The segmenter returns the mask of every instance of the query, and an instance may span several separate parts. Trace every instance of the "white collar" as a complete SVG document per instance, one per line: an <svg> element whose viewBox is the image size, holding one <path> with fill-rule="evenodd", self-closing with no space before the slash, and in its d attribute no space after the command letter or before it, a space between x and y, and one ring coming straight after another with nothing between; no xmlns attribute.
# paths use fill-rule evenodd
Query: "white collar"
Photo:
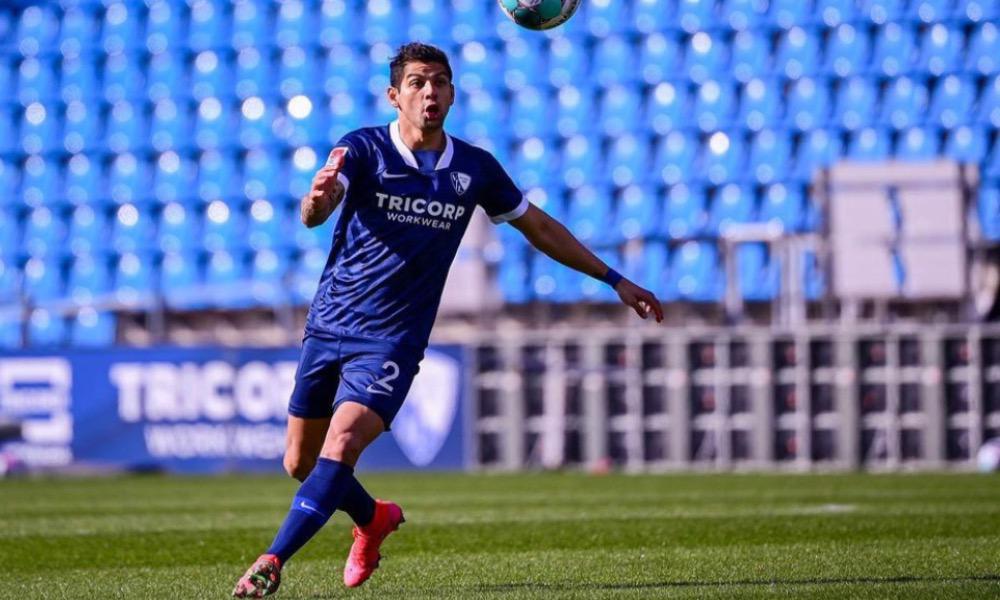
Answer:
<svg viewBox="0 0 1000 600"><path fill-rule="evenodd" d="M403 141L399 129L399 123L397 119L389 124L390 137L393 144L407 165L415 169L419 169L418 164L412 152ZM435 170L445 169L449 167L453 156L453 144L449 135L445 133L446 146L439 159L435 167Z"/></svg>

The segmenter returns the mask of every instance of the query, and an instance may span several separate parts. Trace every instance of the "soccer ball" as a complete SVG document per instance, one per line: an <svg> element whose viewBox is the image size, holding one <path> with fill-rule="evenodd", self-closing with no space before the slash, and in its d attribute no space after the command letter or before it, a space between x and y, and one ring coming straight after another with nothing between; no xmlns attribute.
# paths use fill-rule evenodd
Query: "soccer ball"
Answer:
<svg viewBox="0 0 1000 600"><path fill-rule="evenodd" d="M547 30L558 26L565 22L576 12L581 0L497 0L505 15L518 25L533 30Z"/></svg>

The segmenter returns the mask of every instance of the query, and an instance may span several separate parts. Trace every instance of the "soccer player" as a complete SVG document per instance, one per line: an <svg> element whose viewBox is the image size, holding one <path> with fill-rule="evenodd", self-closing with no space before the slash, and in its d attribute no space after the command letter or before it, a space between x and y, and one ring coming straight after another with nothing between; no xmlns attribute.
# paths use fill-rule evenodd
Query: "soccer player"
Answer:
<svg viewBox="0 0 1000 600"><path fill-rule="evenodd" d="M559 262L607 283L640 315L662 321L662 308L654 295L616 273L583 246L565 227L529 202L490 153L447 134L442 127L455 96L448 56L433 46L413 43L402 46L391 62L387 97L399 116L390 125L360 129L347 134L335 146L325 167L319 170L301 204L301 219L308 228L322 224L343 200L343 210L336 225L331 251L308 315L299 367L290 401L285 469L302 483L271 546L241 578L232 594L237 597L262 597L278 590L281 568L340 508L352 517L354 542L344 568L343 582L351 588L363 584L378 566L382 541L404 521L402 509L395 503L373 499L354 476L353 468L364 449L392 423L417 372L435 317L445 280L473 211L480 205L495 223L511 223L537 248Z"/></svg>

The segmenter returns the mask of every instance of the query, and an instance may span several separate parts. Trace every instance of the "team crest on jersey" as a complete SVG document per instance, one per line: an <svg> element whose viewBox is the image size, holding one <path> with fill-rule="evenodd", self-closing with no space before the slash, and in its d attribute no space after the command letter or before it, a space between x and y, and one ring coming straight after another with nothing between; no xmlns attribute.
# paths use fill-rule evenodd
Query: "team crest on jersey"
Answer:
<svg viewBox="0 0 1000 600"><path fill-rule="evenodd" d="M468 174L461 172L451 172L451 181L455 190L458 195L463 195L468 188L471 182L471 178Z"/></svg>

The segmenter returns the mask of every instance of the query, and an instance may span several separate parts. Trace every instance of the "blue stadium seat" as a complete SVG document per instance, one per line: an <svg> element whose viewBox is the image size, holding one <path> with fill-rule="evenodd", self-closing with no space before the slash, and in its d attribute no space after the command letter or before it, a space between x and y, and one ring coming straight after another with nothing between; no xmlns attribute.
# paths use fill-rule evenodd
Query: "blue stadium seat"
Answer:
<svg viewBox="0 0 1000 600"><path fill-rule="evenodd" d="M785 232L797 232L803 230L804 222L805 201L801 185L778 183L767 186L762 193L758 218L762 222L780 224Z"/></svg>
<svg viewBox="0 0 1000 600"><path fill-rule="evenodd" d="M193 213L194 209L178 202L170 202L164 205L159 217L156 238L157 247L164 253L172 253L181 252L190 248L196 248L200 244L201 236L198 220Z"/></svg>
<svg viewBox="0 0 1000 600"><path fill-rule="evenodd" d="M154 103L150 126L150 143L155 151L162 152L173 150L181 150L194 145L191 134L193 127L193 119L188 101L182 99L176 100L166 98Z"/></svg>
<svg viewBox="0 0 1000 600"><path fill-rule="evenodd" d="M122 204L116 211L112 227L111 246L119 253L136 253L151 250L155 240L155 225L153 217L148 211L144 211L132 204Z"/></svg>
<svg viewBox="0 0 1000 600"><path fill-rule="evenodd" d="M837 91L833 116L833 124L852 131L874 123L877 106L878 91L876 83L869 79L858 77L840 80Z"/></svg>
<svg viewBox="0 0 1000 600"><path fill-rule="evenodd" d="M129 253L120 256L115 265L115 271L113 276L114 294L116 301L128 306L144 306L152 302L156 288L156 269L151 255L147 254L140 255Z"/></svg>
<svg viewBox="0 0 1000 600"><path fill-rule="evenodd" d="M255 200L249 205L247 213L247 234L246 238L249 246L255 250L282 248L288 246L289 238L285 229L286 224L281 211L277 210L272 202L263 198ZM292 224L293 227L298 227L298 222Z"/></svg>
<svg viewBox="0 0 1000 600"><path fill-rule="evenodd" d="M916 52L916 41L914 29L905 24L890 22L875 33L874 49L871 64L876 73L890 78L910 73L915 60Z"/></svg>
<svg viewBox="0 0 1000 600"><path fill-rule="evenodd" d="M857 19L858 15L855 10L855 5L854 0L816 0L816 4L813 10L820 23L829 28L835 28L843 23L852 21Z"/></svg>
<svg viewBox="0 0 1000 600"><path fill-rule="evenodd" d="M611 234L606 225L612 222L612 204L613 194L610 189L602 186L585 185L572 191L568 203L567 226L583 243L591 245L600 245L609 241Z"/></svg>
<svg viewBox="0 0 1000 600"><path fill-rule="evenodd" d="M587 29L593 37L600 39L619 34L626 28L628 11L630 7L628 3L617 2L613 0L594 0L594 1L581 6L582 16L585 20Z"/></svg>
<svg viewBox="0 0 1000 600"><path fill-rule="evenodd" d="M683 184L672 185L667 193L664 219L667 235L674 239L684 239L698 236L702 233L707 221L707 203L705 190L697 186L693 187Z"/></svg>
<svg viewBox="0 0 1000 600"><path fill-rule="evenodd" d="M187 47L187 40L184 29L188 20L184 2L177 0L151 0L148 4L149 9L147 13L145 43L150 53L157 54L167 51L176 51Z"/></svg>
<svg viewBox="0 0 1000 600"><path fill-rule="evenodd" d="M19 224L18 211L13 208L0 207L0 248L4 248L4 253L0 255L0 263L7 264L8 255L20 248L21 228Z"/></svg>
<svg viewBox="0 0 1000 600"><path fill-rule="evenodd" d="M490 20L486 10L494 10L495 8L477 0L453 0L451 10L452 19L451 36L454 42L461 44L477 39L481 39L483 32L488 31Z"/></svg>
<svg viewBox="0 0 1000 600"><path fill-rule="evenodd" d="M792 161L792 141L791 136L787 131L764 129L754 136L750 147L748 167L753 180L761 184L767 184L784 178Z"/></svg>
<svg viewBox="0 0 1000 600"><path fill-rule="evenodd" d="M71 102L77 100L92 102L101 95L101 84L98 72L97 57L91 54L63 56L60 72L60 96L64 102Z"/></svg>
<svg viewBox="0 0 1000 600"><path fill-rule="evenodd" d="M307 305L311 303L318 287L318 284L328 257L328 248L315 247L303 252L294 264L291 277L292 283L292 298L299 305Z"/></svg>
<svg viewBox="0 0 1000 600"><path fill-rule="evenodd" d="M242 101L240 108L241 116L238 127L238 138L241 145L245 148L255 148L273 142L275 137L271 127L277 117L278 109L273 99L265 97L252 96Z"/></svg>
<svg viewBox="0 0 1000 600"><path fill-rule="evenodd" d="M546 74L548 70L547 65L548 57L541 36L515 37L503 45L505 68L503 72L504 84L509 91L516 92L527 87L535 87L547 85Z"/></svg>
<svg viewBox="0 0 1000 600"><path fill-rule="evenodd" d="M240 50L250 48L262 48L277 40L279 35L272 33L274 25L272 25L270 12L271 4L263 0L238 0L233 3L232 14L232 33L231 44L234 49Z"/></svg>
<svg viewBox="0 0 1000 600"><path fill-rule="evenodd" d="M327 127L328 131L325 141L320 134L311 139L316 139L316 143L321 145L325 142L333 143L350 131L369 125L365 108L362 104L364 98L356 98L354 94L343 92L330 97L325 113L322 106L318 109L321 122L328 114L329 118Z"/></svg>
<svg viewBox="0 0 1000 600"><path fill-rule="evenodd" d="M531 252L529 266L529 292L533 300L551 303L560 303L578 301L579 299L574 292L569 269L538 252Z"/></svg>
<svg viewBox="0 0 1000 600"><path fill-rule="evenodd" d="M714 36L707 32L700 31L691 36L687 45L685 55L684 71L690 80L699 84L727 74L727 59L725 47L722 35Z"/></svg>
<svg viewBox="0 0 1000 600"><path fill-rule="evenodd" d="M715 9L716 0L678 0L677 5L677 11L674 22L680 25L681 29L688 33L693 33L710 27L716 20Z"/></svg>
<svg viewBox="0 0 1000 600"><path fill-rule="evenodd" d="M649 91L644 103L645 116L644 120L646 128L661 136L679 127L687 126L689 117L687 92L686 85L662 82Z"/></svg>
<svg viewBox="0 0 1000 600"><path fill-rule="evenodd" d="M226 250L220 250L211 253L208 257L205 268L204 281L205 300L211 305L227 309L246 309L254 304L253 297L246 265L242 257Z"/></svg>
<svg viewBox="0 0 1000 600"><path fill-rule="evenodd" d="M59 49L64 57L72 57L93 50L98 39L99 25L95 8L82 3L74 6L66 6L61 21L61 25L59 29Z"/></svg>
<svg viewBox="0 0 1000 600"><path fill-rule="evenodd" d="M615 214L614 229L618 240L630 240L655 236L661 233L662 216L660 212L660 202L657 196L656 187L652 185L629 185L622 190L618 199Z"/></svg>
<svg viewBox="0 0 1000 600"><path fill-rule="evenodd" d="M755 206L755 198L751 187L729 183L717 189L714 197L709 208L707 226L708 232L713 236L723 234L728 227L740 224L748 223L754 220Z"/></svg>
<svg viewBox="0 0 1000 600"><path fill-rule="evenodd" d="M465 123L459 122L459 126L454 126L451 130L456 131L459 136L471 139L479 139L489 137L504 129L503 124L506 116L503 111L506 107L497 94L482 90L458 97L459 103L464 99L466 105L459 107L458 111L451 111Z"/></svg>
<svg viewBox="0 0 1000 600"><path fill-rule="evenodd" d="M65 345L68 333L65 319L59 312L39 308L32 311L28 320L28 345L34 347L55 347Z"/></svg>
<svg viewBox="0 0 1000 600"><path fill-rule="evenodd" d="M241 247L246 245L245 224L243 216L236 206L232 206L221 200L216 200L207 204L204 208L202 223L202 245L210 252Z"/></svg>
<svg viewBox="0 0 1000 600"><path fill-rule="evenodd" d="M194 188L195 182L196 168L192 160L186 156L183 157L174 151L167 151L160 155L157 159L153 177L153 191L158 201L165 204L174 201L187 202L193 200L196 196Z"/></svg>
<svg viewBox="0 0 1000 600"><path fill-rule="evenodd" d="M880 122L897 130L903 129L921 123L926 115L929 99L926 83L923 81L904 76L891 80L886 87L881 105L881 113Z"/></svg>
<svg viewBox="0 0 1000 600"><path fill-rule="evenodd" d="M562 175L562 182L569 188L577 188L586 183L595 183L599 178L601 173L600 168L600 149L597 140L581 134L577 134L566 140L562 152L559 171Z"/></svg>
<svg viewBox="0 0 1000 600"><path fill-rule="evenodd" d="M976 91L975 83L971 79L950 75L940 80L935 88L931 98L928 121L946 128L953 128L960 124L965 124L969 121L972 114Z"/></svg>
<svg viewBox="0 0 1000 600"><path fill-rule="evenodd" d="M86 307L81 309L71 323L70 343L76 347L103 347L113 345L116 337L116 319L112 313L104 311L97 311L90 307Z"/></svg>
<svg viewBox="0 0 1000 600"><path fill-rule="evenodd" d="M935 76L940 76L954 71L961 65L962 51L964 37L960 28L954 26L950 27L942 23L935 23L922 34L920 54L917 65L917 69Z"/></svg>
<svg viewBox="0 0 1000 600"><path fill-rule="evenodd" d="M274 74L272 62L267 52L263 54L256 47L248 47L240 50L236 57L234 90L237 97L243 99L269 93Z"/></svg>
<svg viewBox="0 0 1000 600"><path fill-rule="evenodd" d="M775 56L774 67L776 71L791 79L798 79L804 76L810 76L817 72L820 58L820 53L818 43L819 35L811 31L798 26L796 26L780 35Z"/></svg>
<svg viewBox="0 0 1000 600"><path fill-rule="evenodd" d="M606 88L611 86L632 84L635 79L635 71L633 67L636 63L638 57L636 49L625 36L615 35L602 40L595 48L593 62L589 77L600 86Z"/></svg>
<svg viewBox="0 0 1000 600"><path fill-rule="evenodd" d="M827 124L829 110L829 98L828 83L823 79L804 78L792 83L787 95L785 121L789 125L804 132Z"/></svg>
<svg viewBox="0 0 1000 600"><path fill-rule="evenodd" d="M144 26L141 7L134 3L120 2L107 2L101 29L101 46L107 54L134 52L142 41L141 34Z"/></svg>
<svg viewBox="0 0 1000 600"><path fill-rule="evenodd" d="M164 254L160 270L160 279L158 288L167 307L175 309L188 310L195 310L207 308L210 304L203 286L204 281L202 268L196 254L191 252Z"/></svg>
<svg viewBox="0 0 1000 600"><path fill-rule="evenodd" d="M600 118L599 130L605 135L611 137L620 136L627 132L641 130L640 122L641 116L641 100L640 93L636 88L629 86L614 86L607 89L601 99L598 111ZM591 124L587 129L592 131L593 115L590 119Z"/></svg>
<svg viewBox="0 0 1000 600"><path fill-rule="evenodd" d="M580 133L593 135L593 122L595 110L594 105L594 91L588 87L563 86L556 96L556 128L561 136L566 137Z"/></svg>
<svg viewBox="0 0 1000 600"><path fill-rule="evenodd" d="M232 132L237 129L238 120L233 110L233 99L227 96L219 97L209 96L200 101L197 107L193 135L195 145L201 150L225 148L233 142Z"/></svg>
<svg viewBox="0 0 1000 600"><path fill-rule="evenodd" d="M676 129L658 139L654 156L653 172L650 177L652 181L659 180L669 185L674 185L691 177L699 147L698 139L693 135Z"/></svg>
<svg viewBox="0 0 1000 600"><path fill-rule="evenodd" d="M174 50L152 55L149 60L147 71L147 96L153 103L178 95L181 90L186 94L190 88L184 56L180 51Z"/></svg>
<svg viewBox="0 0 1000 600"><path fill-rule="evenodd" d="M49 51L55 46L60 24L60 20L55 6L41 5L29 5L24 8L16 22L16 42L18 51L25 56L33 56Z"/></svg>
<svg viewBox="0 0 1000 600"><path fill-rule="evenodd" d="M1000 32L996 23L991 21L979 25L973 32L970 38L966 55L966 70L983 75L993 75L1000 72Z"/></svg>
<svg viewBox="0 0 1000 600"><path fill-rule="evenodd" d="M39 102L34 102L27 106L22 114L20 126L20 145L25 153L30 154L62 152L62 141L58 134L59 124L58 126L59 116L55 103L51 103L47 106Z"/></svg>
<svg viewBox="0 0 1000 600"><path fill-rule="evenodd" d="M770 4L769 18L776 25L782 29L790 29L795 26L809 21L812 14L812 2L799 0L773 0Z"/></svg>
<svg viewBox="0 0 1000 600"><path fill-rule="evenodd" d="M221 199L230 199L235 198L239 189L239 178L236 163L236 157L233 153L211 150L203 153L198 162L198 179L197 188L198 194L205 203Z"/></svg>
<svg viewBox="0 0 1000 600"><path fill-rule="evenodd" d="M824 168L831 165L843 155L843 143L837 130L815 129L804 135L795 152L795 161L794 174L795 178L801 181L811 181L817 169Z"/></svg>
<svg viewBox="0 0 1000 600"><path fill-rule="evenodd" d="M720 7L722 21L732 29L738 31L759 27L765 23L768 7L768 0L724 0Z"/></svg>
<svg viewBox="0 0 1000 600"><path fill-rule="evenodd" d="M743 87L740 96L737 124L752 131L758 131L767 126L780 123L780 89L776 82L770 82L757 78L748 81Z"/></svg>
<svg viewBox="0 0 1000 600"><path fill-rule="evenodd" d="M980 98L977 122L991 126L995 129L1000 129L1000 75L996 75L985 83Z"/></svg>
<svg viewBox="0 0 1000 600"><path fill-rule="evenodd" d="M697 302L717 302L721 300L723 291L723 282L722 273L718 263L717 251L714 245L703 242L688 241L677 248L671 253L666 285L665 300L678 299Z"/></svg>
<svg viewBox="0 0 1000 600"><path fill-rule="evenodd" d="M361 17L358 12L356 3L339 0L323 0L319 7L318 38L320 45L328 48L338 44L350 44L358 40L362 31L359 25Z"/></svg>
<svg viewBox="0 0 1000 600"><path fill-rule="evenodd" d="M450 13L444 0L410 0L409 15L409 39L426 40L435 45L447 45L450 28Z"/></svg>
<svg viewBox="0 0 1000 600"><path fill-rule="evenodd" d="M640 77L646 84L654 86L676 76L681 64L682 48L676 37L668 33L657 32L646 35L639 46L638 73Z"/></svg>
<svg viewBox="0 0 1000 600"><path fill-rule="evenodd" d="M44 303L58 300L63 297L64 289L64 282L61 272L61 265L58 259L50 257L44 259L36 256L28 259L24 266L22 288L25 298L34 303Z"/></svg>
<svg viewBox="0 0 1000 600"><path fill-rule="evenodd" d="M1000 187L995 182L991 185L985 185L980 189L980 193L978 199L978 214L981 231L984 238L994 241L1000 241Z"/></svg>
<svg viewBox="0 0 1000 600"><path fill-rule="evenodd" d="M703 152L700 173L703 179L714 185L719 185L740 179L743 175L746 153L745 146L741 131L733 131L729 132L717 132L712 134L703 145Z"/></svg>
<svg viewBox="0 0 1000 600"><path fill-rule="evenodd" d="M900 21L904 18L907 0L863 0L859 6L860 13L872 23L880 26L890 22L895 22Z"/></svg>
<svg viewBox="0 0 1000 600"><path fill-rule="evenodd" d="M635 0L632 4L632 16L631 25L633 29L644 34L649 34L666 30L672 28L676 22L674 11L674 3L670 0Z"/></svg>
<svg viewBox="0 0 1000 600"><path fill-rule="evenodd" d="M17 97L23 106L34 102L46 102L57 98L59 94L57 70L55 59L48 57L28 57L21 62L18 69L17 86Z"/></svg>
<svg viewBox="0 0 1000 600"><path fill-rule="evenodd" d="M554 142L540 138L534 137L525 140L519 144L515 153L511 171L512 178L522 188L536 187L545 183L555 176L555 158L557 153Z"/></svg>
<svg viewBox="0 0 1000 600"><path fill-rule="evenodd" d="M270 39L280 47L285 48L294 46L311 47L316 45L318 41L318 32L314 25L316 21L315 3L299 0L293 0L280 3L275 14L274 30L270 34ZM367 31L375 23L369 22L363 29ZM378 5L382 2L372 2L368 5ZM359 24L354 25L360 29Z"/></svg>
<svg viewBox="0 0 1000 600"><path fill-rule="evenodd" d="M560 88L569 85L581 85L581 83L590 79L590 69L587 59L587 52L584 46L566 37L556 37L551 40L548 53L549 59L548 76L550 84L555 87Z"/></svg>
<svg viewBox="0 0 1000 600"><path fill-rule="evenodd" d="M364 3L363 37L365 42L370 45L378 43L386 43L395 48L402 42L406 34L405 28L401 26L406 20L406 8L398 0L394 2L390 0L372 0Z"/></svg>
<svg viewBox="0 0 1000 600"><path fill-rule="evenodd" d="M69 250L75 254L86 254L103 252L107 247L110 231L106 212L101 207L94 207L86 204L82 204L73 210L70 219L68 242Z"/></svg>
<svg viewBox="0 0 1000 600"><path fill-rule="evenodd" d="M735 263L738 289L743 300L750 302L772 301L777 297L779 284L779 271L769 257L765 243L744 243L736 246L735 255Z"/></svg>
<svg viewBox="0 0 1000 600"><path fill-rule="evenodd" d="M545 92L533 87L525 87L518 91L510 101L510 117L506 125L515 138L521 140L531 137L545 136L551 133L553 124L548 116L550 112L550 100Z"/></svg>
<svg viewBox="0 0 1000 600"><path fill-rule="evenodd" d="M96 106L88 107L86 102L79 100L74 100L66 104L66 110L63 120L63 146L69 152L74 153L93 150L104 150L102 141L104 133L101 126L100 115Z"/></svg>
<svg viewBox="0 0 1000 600"><path fill-rule="evenodd" d="M867 127L851 134L847 150L847 158L858 161L885 161L890 155L890 135L886 129Z"/></svg>
<svg viewBox="0 0 1000 600"><path fill-rule="evenodd" d="M211 97L227 96L231 94L234 86L234 76L232 66L233 59L230 52L222 50L205 50L195 55L192 63L190 81L190 96L199 101ZM279 89L284 90L284 80L279 83Z"/></svg>
<svg viewBox="0 0 1000 600"><path fill-rule="evenodd" d="M770 41L766 33L751 30L738 32L734 37L731 44L731 73L739 81L744 83L756 78L764 77L771 74L770 67L771 54L770 49Z"/></svg>
<svg viewBox="0 0 1000 600"><path fill-rule="evenodd" d="M82 254L75 257L69 270L67 286L67 295L75 304L87 305L99 301L111 291L111 280L106 256L102 254L96 255Z"/></svg>
<svg viewBox="0 0 1000 600"><path fill-rule="evenodd" d="M562 222L566 217L565 203L563 197L563 188L557 184L526 189L525 195L532 204L545 212L556 220ZM501 251L506 252L507 248L526 245L526 240L515 228L500 228L497 233L501 247Z"/></svg>
<svg viewBox="0 0 1000 600"><path fill-rule="evenodd" d="M188 24L188 47L195 52L228 47L231 38L229 22L227 16L226 3L219 0L191 0Z"/></svg>
<svg viewBox="0 0 1000 600"><path fill-rule="evenodd" d="M896 146L895 156L900 160L921 161L929 161L937 156L940 135L936 129L915 127L900 132Z"/></svg>
<svg viewBox="0 0 1000 600"><path fill-rule="evenodd" d="M638 135L631 133L627 133L613 139L607 152L606 162L603 170L612 183L619 188L646 180L650 165L649 148L649 139L644 135Z"/></svg>
<svg viewBox="0 0 1000 600"><path fill-rule="evenodd" d="M63 176L63 199L69 203L75 205L91 204L101 202L106 195L104 190L100 165L100 158L96 156L89 156L85 154L75 154L67 161L65 172Z"/></svg>
<svg viewBox="0 0 1000 600"><path fill-rule="evenodd" d="M145 150L150 138L149 125L149 120L143 109L141 101L135 103L121 99L113 104L107 114L107 119L105 127L105 141L107 149L114 153L120 153Z"/></svg>
<svg viewBox="0 0 1000 600"><path fill-rule="evenodd" d="M66 229L60 212L43 205L36 208L28 214L24 224L22 247L30 256L52 256L60 253L64 248Z"/></svg>
<svg viewBox="0 0 1000 600"><path fill-rule="evenodd" d="M1000 17L1000 8L994 0L956 0L953 12L954 17L972 22L983 22L994 21Z"/></svg>
<svg viewBox="0 0 1000 600"><path fill-rule="evenodd" d="M146 160L131 153L126 153L115 156L112 160L108 169L107 186L109 196L115 204L133 203L141 206L153 201L153 196L151 192L151 174Z"/></svg>
<svg viewBox="0 0 1000 600"><path fill-rule="evenodd" d="M141 57L137 54L112 54L107 57L102 69L103 79L103 94L105 101L112 103L122 100L137 100L145 97L146 87L146 82L144 69L141 63Z"/></svg>
<svg viewBox="0 0 1000 600"><path fill-rule="evenodd" d="M868 37L864 31L859 31L852 24L846 23L839 26L831 33L826 50L825 63L825 72L840 77L845 77L856 75L867 67L869 58Z"/></svg>
<svg viewBox="0 0 1000 600"><path fill-rule="evenodd" d="M971 127L967 125L963 125L954 129L947 131L947 138L943 152L945 156L963 163L978 163L986 158L988 145L986 132L980 127Z"/></svg>
<svg viewBox="0 0 1000 600"><path fill-rule="evenodd" d="M693 115L697 125L702 131L707 132L713 131L730 126L733 121L737 101L733 86L729 80L718 81L714 80L709 80L699 86L695 95Z"/></svg>
<svg viewBox="0 0 1000 600"><path fill-rule="evenodd" d="M289 269L289 261L286 253L263 248L250 256L250 292L253 303L266 306L273 306L286 303L289 297L285 276Z"/></svg>
<svg viewBox="0 0 1000 600"><path fill-rule="evenodd" d="M354 47L342 44L337 44L329 48L325 53L324 72L322 77L324 90L326 94L331 96L340 93L365 93L368 77L368 65L363 53ZM261 91L252 95L258 95L266 92L269 80L263 80L261 84Z"/></svg>
<svg viewBox="0 0 1000 600"><path fill-rule="evenodd" d="M949 5L952 4L952 0L913 0L910 4L908 16L925 24L929 24L941 21L949 16Z"/></svg>
<svg viewBox="0 0 1000 600"><path fill-rule="evenodd" d="M524 304L530 299L531 293L528 287L528 263L522 256L514 256L509 258L506 252L498 267L497 278L499 287L505 302L513 304Z"/></svg>
<svg viewBox="0 0 1000 600"><path fill-rule="evenodd" d="M278 67L279 90L282 96L287 99L299 95L316 95L323 87L320 79L321 69L317 56L311 48L292 46L283 50L280 56Z"/></svg>
<svg viewBox="0 0 1000 600"><path fill-rule="evenodd" d="M246 197L252 200L280 197L282 193L281 186L283 178L281 171L283 161L279 152L273 149L254 149L247 152L243 162L243 192Z"/></svg>
<svg viewBox="0 0 1000 600"><path fill-rule="evenodd" d="M58 161L38 155L28 156L24 163L22 169L20 195L22 203L30 207L37 207L47 203L59 196L60 187Z"/></svg>

